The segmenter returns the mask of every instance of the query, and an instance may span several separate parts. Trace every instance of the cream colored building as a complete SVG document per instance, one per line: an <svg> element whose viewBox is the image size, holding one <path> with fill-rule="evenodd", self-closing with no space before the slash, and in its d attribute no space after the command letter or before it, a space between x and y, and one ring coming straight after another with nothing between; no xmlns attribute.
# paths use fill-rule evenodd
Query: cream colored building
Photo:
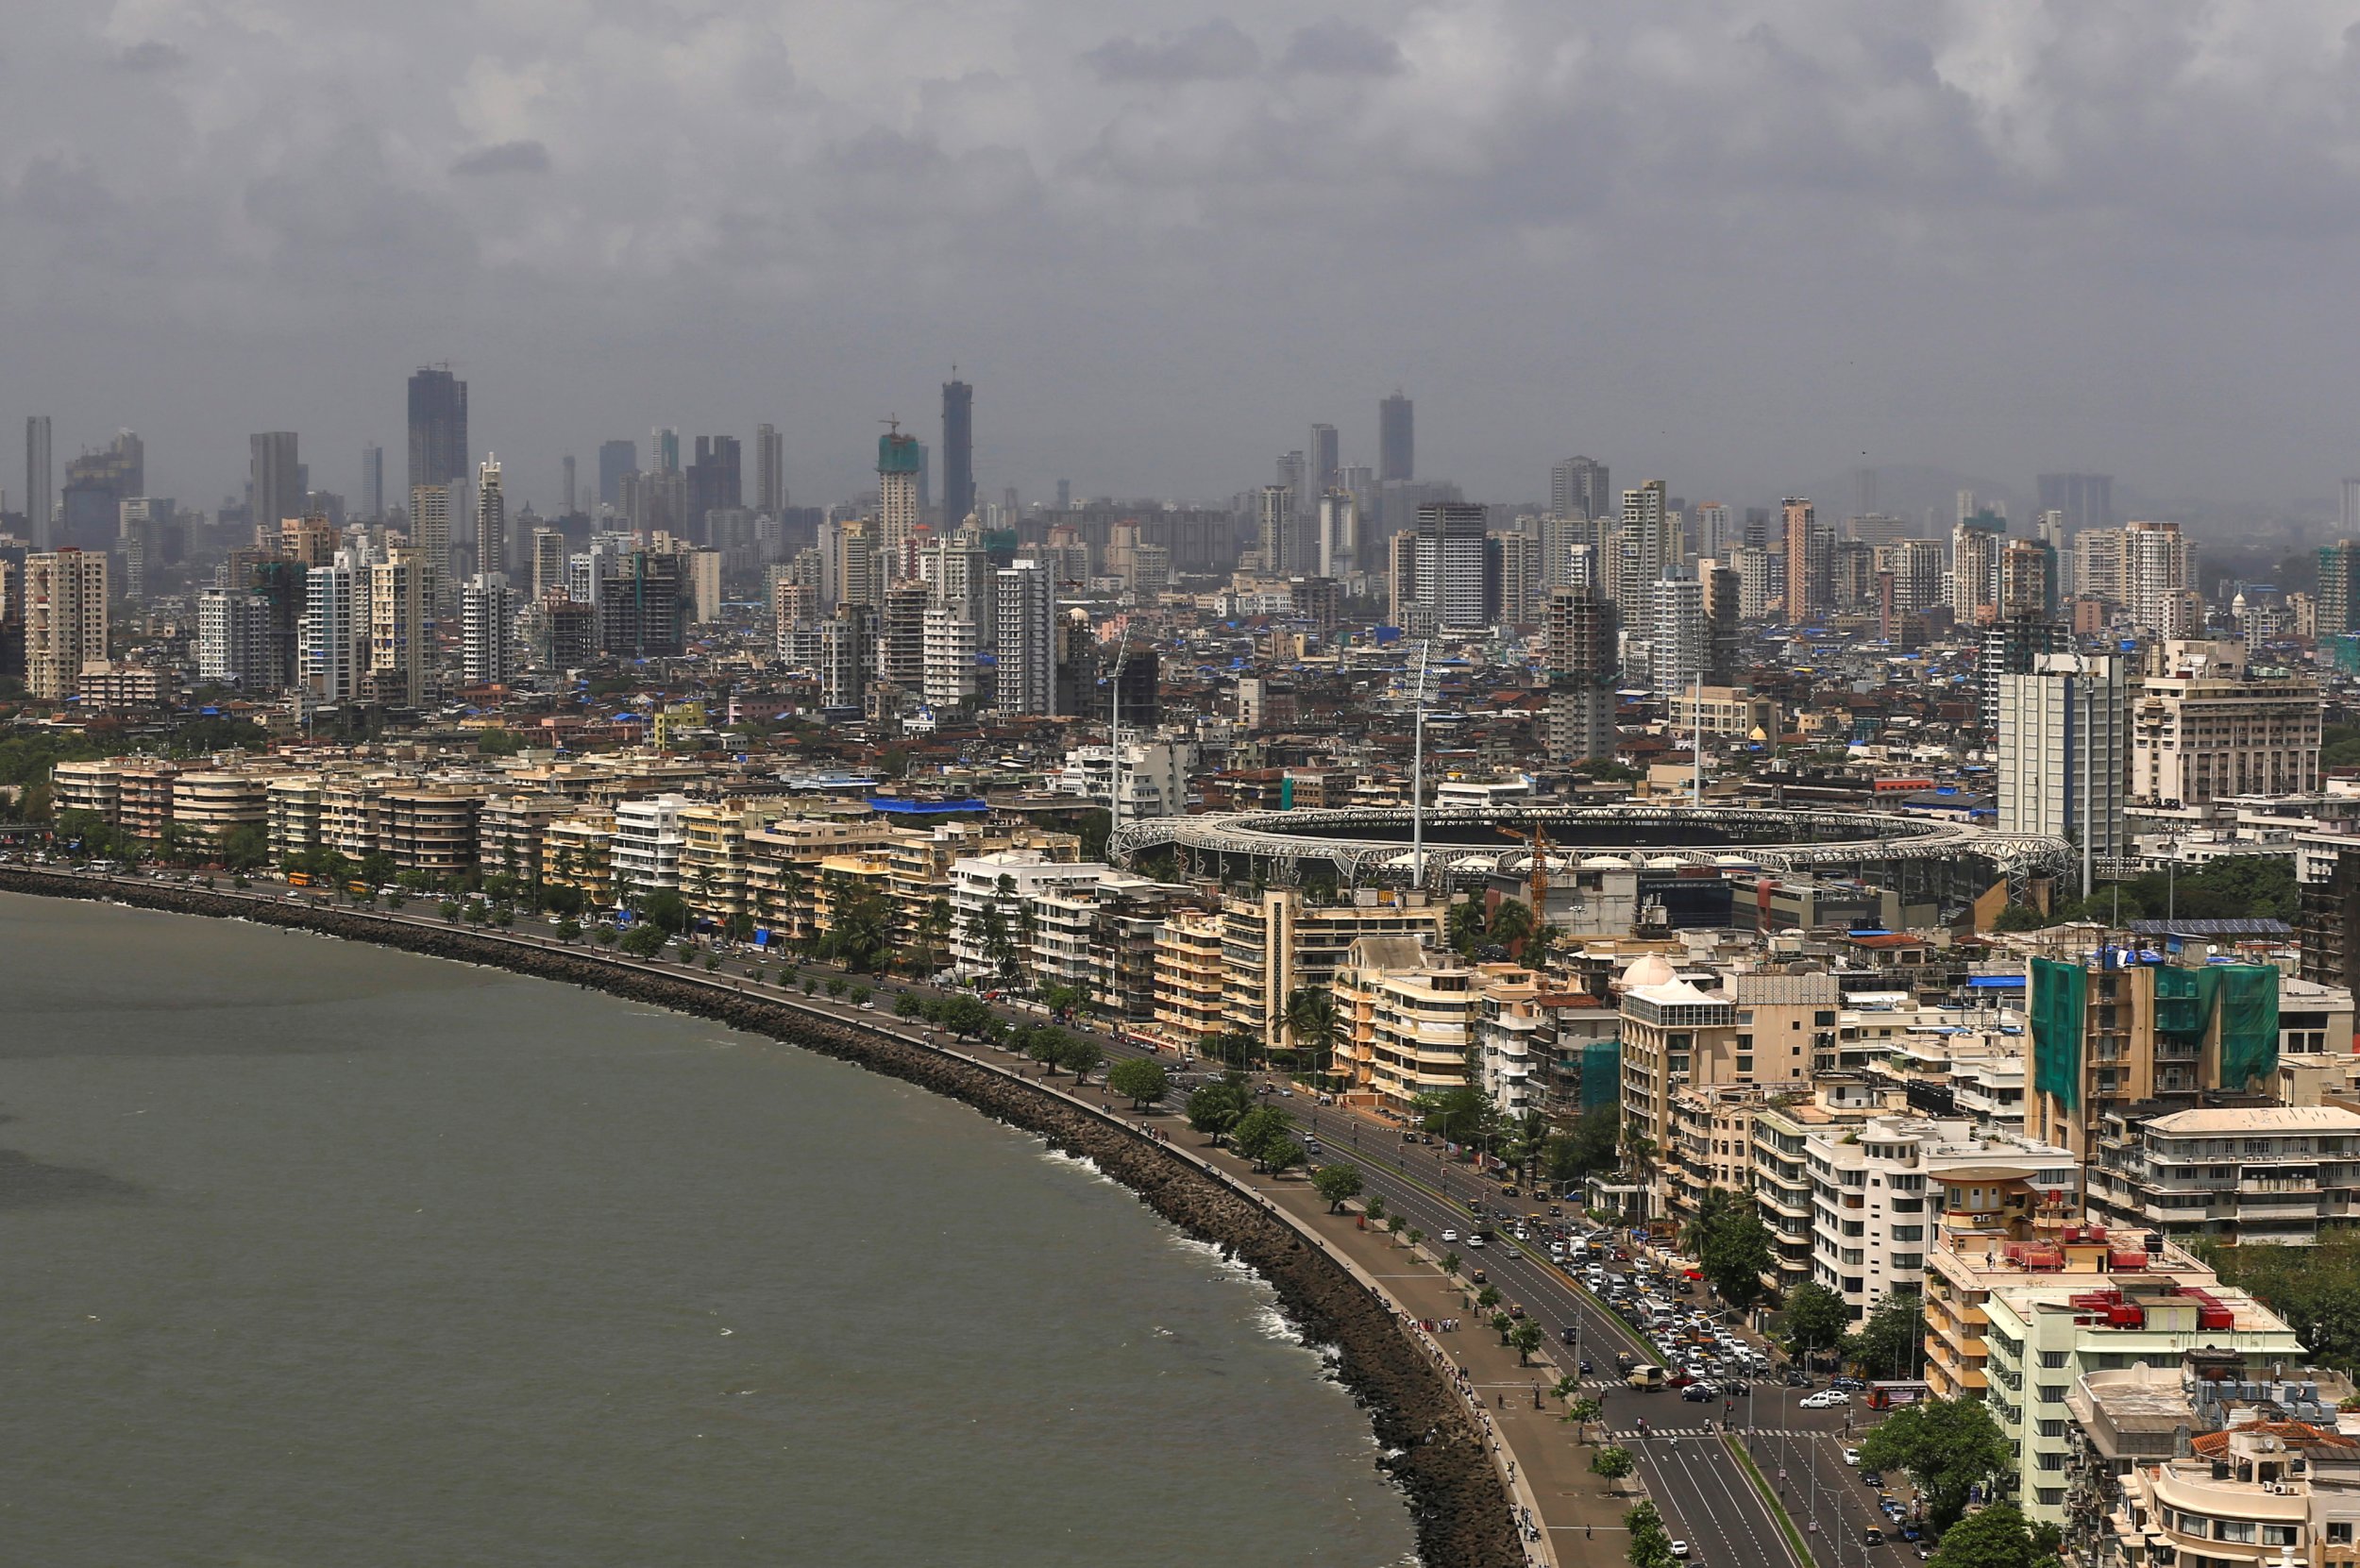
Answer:
<svg viewBox="0 0 2360 1568"><path fill-rule="evenodd" d="M194 771L178 774L172 782L172 819L206 838L216 849L238 828L250 826L266 831L270 813L266 775L230 770Z"/></svg>
<svg viewBox="0 0 2360 1568"><path fill-rule="evenodd" d="M615 822L612 811L599 807L579 807L570 814L549 823L543 841L547 881L551 885L578 888L594 908L609 908L615 900L611 851Z"/></svg>
<svg viewBox="0 0 2360 1568"><path fill-rule="evenodd" d="M1155 964L1156 1001L1155 1019L1158 1033L1176 1043L1194 1049L1227 1027L1226 974L1222 957L1222 919L1218 913L1193 912L1172 916L1156 935Z"/></svg>

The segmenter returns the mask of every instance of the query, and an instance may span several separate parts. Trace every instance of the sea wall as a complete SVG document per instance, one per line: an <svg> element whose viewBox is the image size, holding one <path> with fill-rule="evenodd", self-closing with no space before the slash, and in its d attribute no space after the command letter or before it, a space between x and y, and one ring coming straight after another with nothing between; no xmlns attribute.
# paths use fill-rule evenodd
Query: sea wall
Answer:
<svg viewBox="0 0 2360 1568"><path fill-rule="evenodd" d="M1403 1331L1388 1304L1252 1195L1169 1146L1040 1084L887 1034L773 1000L620 963L582 951L538 946L456 927L395 921L327 908L145 882L101 883L25 867L0 866L0 891L106 901L148 909L298 928L579 986L705 1018L882 1072L962 1102L1093 1164L1188 1234L1219 1245L1271 1284L1289 1316L1309 1341L1336 1346L1340 1379L1370 1413L1389 1473L1409 1498L1422 1560L1428 1568L1520 1568L1526 1561L1502 1482L1465 1410L1434 1364Z"/></svg>

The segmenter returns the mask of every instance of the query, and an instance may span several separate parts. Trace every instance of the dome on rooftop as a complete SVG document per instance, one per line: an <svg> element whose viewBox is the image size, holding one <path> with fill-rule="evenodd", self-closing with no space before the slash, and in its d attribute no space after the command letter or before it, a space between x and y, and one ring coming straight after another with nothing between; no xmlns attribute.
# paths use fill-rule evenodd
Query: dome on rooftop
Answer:
<svg viewBox="0 0 2360 1568"><path fill-rule="evenodd" d="M1626 969L1621 978L1621 985L1625 990L1640 986L1652 986L1670 983L1677 978L1676 970L1661 954L1648 953L1640 957Z"/></svg>

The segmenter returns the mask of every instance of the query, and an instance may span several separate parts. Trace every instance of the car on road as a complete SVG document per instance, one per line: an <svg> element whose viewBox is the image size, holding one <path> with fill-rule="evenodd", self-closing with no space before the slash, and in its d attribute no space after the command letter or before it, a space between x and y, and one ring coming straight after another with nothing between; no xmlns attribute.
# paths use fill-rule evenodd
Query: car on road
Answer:
<svg viewBox="0 0 2360 1568"><path fill-rule="evenodd" d="M1861 1462L1860 1453L1857 1448L1846 1446L1842 1450L1843 1459L1846 1465L1857 1468Z"/></svg>
<svg viewBox="0 0 2360 1568"><path fill-rule="evenodd" d="M1675 1559L1687 1560L1691 1554L1690 1544L1684 1540L1674 1540L1670 1544L1670 1550Z"/></svg>
<svg viewBox="0 0 2360 1568"><path fill-rule="evenodd" d="M1858 1391L1865 1386L1862 1380L1848 1375L1839 1375L1830 1380L1829 1389L1846 1391Z"/></svg>
<svg viewBox="0 0 2360 1568"><path fill-rule="evenodd" d="M1694 1382L1681 1391L1681 1398L1687 1402L1710 1402L1718 1396L1713 1386L1708 1382Z"/></svg>
<svg viewBox="0 0 2360 1568"><path fill-rule="evenodd" d="M1807 1395L1797 1402L1800 1408L1810 1409L1832 1408L1846 1406L1850 1403L1850 1396L1841 1391L1829 1389Z"/></svg>
<svg viewBox="0 0 2360 1568"><path fill-rule="evenodd" d="M1485 1246L1486 1242L1485 1237L1480 1233L1472 1233L1466 1239L1466 1244L1471 1248L1479 1249Z"/></svg>
<svg viewBox="0 0 2360 1568"><path fill-rule="evenodd" d="M1870 1526L1864 1530L1863 1538L1863 1544L1870 1547L1879 1546L1884 1543L1884 1535L1880 1528Z"/></svg>
<svg viewBox="0 0 2360 1568"><path fill-rule="evenodd" d="M1441 1233L1441 1239L1444 1244L1455 1244L1460 1239L1457 1230L1445 1228Z"/></svg>
<svg viewBox="0 0 2360 1568"><path fill-rule="evenodd" d="M1881 1491L1884 1484L1881 1473L1873 1470L1863 1471L1861 1478L1865 1485L1873 1489Z"/></svg>

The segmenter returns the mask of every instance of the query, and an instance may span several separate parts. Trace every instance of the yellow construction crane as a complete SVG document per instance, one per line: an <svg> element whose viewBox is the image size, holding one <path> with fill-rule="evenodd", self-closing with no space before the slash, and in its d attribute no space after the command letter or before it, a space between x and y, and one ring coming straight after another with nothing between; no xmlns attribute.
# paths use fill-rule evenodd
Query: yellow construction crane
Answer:
<svg viewBox="0 0 2360 1568"><path fill-rule="evenodd" d="M1494 828L1502 836L1528 843L1530 853L1527 874L1528 901L1536 924L1544 919L1544 903L1549 882L1546 855L1549 844L1543 826L1536 821L1527 832L1510 828Z"/></svg>

